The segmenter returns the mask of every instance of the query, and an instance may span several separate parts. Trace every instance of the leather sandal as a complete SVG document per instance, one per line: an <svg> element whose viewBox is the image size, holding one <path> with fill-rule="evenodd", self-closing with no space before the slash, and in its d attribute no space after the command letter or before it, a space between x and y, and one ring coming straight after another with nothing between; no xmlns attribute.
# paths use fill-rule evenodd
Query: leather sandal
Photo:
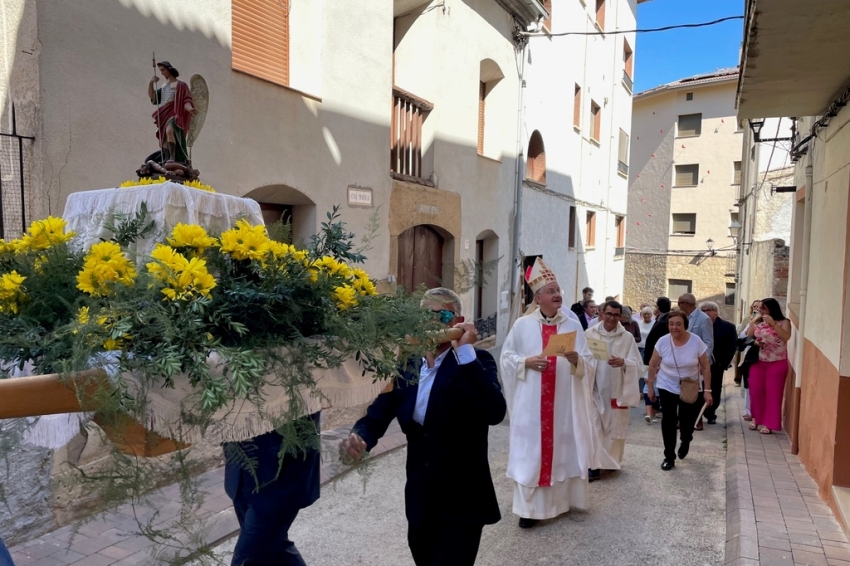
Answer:
<svg viewBox="0 0 850 566"><path fill-rule="evenodd" d="M768 435L773 434L772 430L766 427L763 427L759 432L761 433L759 434Z"/></svg>
<svg viewBox="0 0 850 566"><path fill-rule="evenodd" d="M753 422L749 425L748 429L753 431L758 430L758 424L754 422Z"/></svg>

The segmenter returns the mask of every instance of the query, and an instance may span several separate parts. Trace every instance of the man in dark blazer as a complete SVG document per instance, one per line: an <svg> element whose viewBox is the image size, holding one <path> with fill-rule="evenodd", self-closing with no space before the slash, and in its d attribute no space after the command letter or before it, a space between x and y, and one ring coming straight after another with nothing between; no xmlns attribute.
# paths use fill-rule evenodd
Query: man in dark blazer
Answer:
<svg viewBox="0 0 850 566"><path fill-rule="evenodd" d="M646 343L644 345L644 364L648 366L653 354L655 345L661 337L669 333L667 318L671 308L671 302L669 298L662 296L657 299L656 306L658 312L656 320L647 337Z"/></svg>
<svg viewBox="0 0 850 566"><path fill-rule="evenodd" d="M283 438L278 432L272 431L247 441L224 443L224 451L226 459L224 489L233 502L236 515L241 529L234 551L231 566L306 566L294 543L288 537L288 531L300 510L314 503L320 496L320 467L321 461L319 449L320 412L300 419L295 424L303 433L304 447L295 454L288 453L280 460ZM254 467L247 466L246 457L255 461Z"/></svg>
<svg viewBox="0 0 850 566"><path fill-rule="evenodd" d="M716 424L716 411L719 407L724 373L729 367L735 355L737 344L737 329L733 324L720 318L717 304L713 302L703 302L700 306L701 310L712 319L714 343L713 354L714 360L711 365L711 384L713 404L705 410L705 415L708 424Z"/></svg>
<svg viewBox="0 0 850 566"><path fill-rule="evenodd" d="M587 331L588 323L585 314L585 302L591 300L594 292L592 288L586 286L582 291L582 300L575 303L570 307L571 311L576 314L583 329Z"/></svg>
<svg viewBox="0 0 850 566"><path fill-rule="evenodd" d="M501 423L506 413L506 403L497 378L497 364L488 352L472 347L477 338L474 324L462 322L460 297L448 289L440 288L427 291L422 305L432 310L446 326L463 328L464 333L456 342L445 344L421 360L410 360L395 380L391 391L382 393L367 410L367 414L355 424L349 438L342 443L340 452L356 460L376 445L393 419L397 419L408 440L405 497L409 547L417 566L472 566L476 558L484 525L497 523L501 517L488 462L488 428Z"/></svg>

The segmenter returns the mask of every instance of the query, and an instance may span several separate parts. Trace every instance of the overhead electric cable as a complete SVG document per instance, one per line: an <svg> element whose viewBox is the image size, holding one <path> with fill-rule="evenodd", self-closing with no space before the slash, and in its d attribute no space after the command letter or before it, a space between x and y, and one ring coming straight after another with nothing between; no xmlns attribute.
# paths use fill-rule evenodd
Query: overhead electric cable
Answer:
<svg viewBox="0 0 850 566"><path fill-rule="evenodd" d="M542 36L557 37L575 35L583 36L604 35L613 35L631 33L649 33L667 31L675 29L696 28L711 26L728 21L743 19L743 15L738 16L730 16L707 22L673 25L656 28L637 29L629 30L618 30L602 32L598 31L592 32L563 32L557 33L535 32L520 32L521 35L532 36Z"/></svg>

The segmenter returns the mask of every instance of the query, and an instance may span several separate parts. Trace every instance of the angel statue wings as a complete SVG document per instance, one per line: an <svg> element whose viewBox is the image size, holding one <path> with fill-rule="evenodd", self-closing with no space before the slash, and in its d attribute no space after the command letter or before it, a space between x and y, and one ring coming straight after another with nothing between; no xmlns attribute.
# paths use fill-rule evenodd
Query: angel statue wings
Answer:
<svg viewBox="0 0 850 566"><path fill-rule="evenodd" d="M164 80L162 87L156 87L161 79L155 74L148 83L148 95L152 104L157 107L152 116L157 129L156 134L161 149L149 156L137 172L140 177L156 175L164 175L169 178L195 179L199 172L191 166L191 149L202 127L206 114L208 102L208 88L202 76L196 74L191 77L190 85L178 79L180 72L168 61L159 61L156 66Z"/></svg>

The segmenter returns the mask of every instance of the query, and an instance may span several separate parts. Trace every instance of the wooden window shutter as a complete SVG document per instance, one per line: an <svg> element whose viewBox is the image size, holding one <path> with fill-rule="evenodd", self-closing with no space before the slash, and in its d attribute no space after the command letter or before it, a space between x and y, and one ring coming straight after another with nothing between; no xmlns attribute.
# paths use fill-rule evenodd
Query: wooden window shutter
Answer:
<svg viewBox="0 0 850 566"><path fill-rule="evenodd" d="M581 104L581 87L577 84L575 84L574 101L574 117L573 124L575 128L580 128Z"/></svg>
<svg viewBox="0 0 850 566"><path fill-rule="evenodd" d="M485 112L486 83L479 81L478 117L478 132L477 151L479 155L483 155L484 151Z"/></svg>
<svg viewBox="0 0 850 566"><path fill-rule="evenodd" d="M697 186L699 177L699 164L690 164L686 165L675 165L675 179L674 186L683 187Z"/></svg>
<svg viewBox="0 0 850 566"><path fill-rule="evenodd" d="M587 212L586 227L586 247L589 248L595 247L596 223L596 212Z"/></svg>
<svg viewBox="0 0 850 566"><path fill-rule="evenodd" d="M737 185L741 185L741 161L735 161L733 168L733 184Z"/></svg>
<svg viewBox="0 0 850 566"><path fill-rule="evenodd" d="M622 163L628 165L629 147L629 136L620 128L619 134L618 160Z"/></svg>
<svg viewBox="0 0 850 566"><path fill-rule="evenodd" d="M615 220L616 234L616 247L623 248L625 244L625 224L623 216L616 216Z"/></svg>
<svg viewBox="0 0 850 566"><path fill-rule="evenodd" d="M692 280L668 279L668 285L669 291L668 296L677 298L684 294L692 292Z"/></svg>
<svg viewBox="0 0 850 566"><path fill-rule="evenodd" d="M289 12L290 0L232 0L232 69L284 86L289 86Z"/></svg>
<svg viewBox="0 0 850 566"><path fill-rule="evenodd" d="M701 129L702 113L694 114L680 115L678 119L678 137L686 137L699 136L701 133Z"/></svg>

